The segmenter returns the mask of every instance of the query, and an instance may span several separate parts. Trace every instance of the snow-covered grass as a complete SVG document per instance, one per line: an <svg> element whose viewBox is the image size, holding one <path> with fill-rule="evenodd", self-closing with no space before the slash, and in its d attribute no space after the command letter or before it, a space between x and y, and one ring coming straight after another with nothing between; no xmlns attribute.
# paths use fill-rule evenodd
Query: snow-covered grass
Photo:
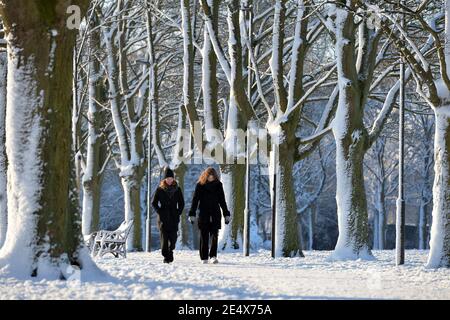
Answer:
<svg viewBox="0 0 450 320"><path fill-rule="evenodd" d="M146 253L130 253L127 259L118 259L107 257L97 261L99 267L108 272L115 278L112 282L93 282L81 283L74 281L24 281L4 277L0 270L0 299L330 299L450 299L450 269L424 269L428 251L407 250L406 255L406 265L401 267L394 266L394 251L374 251L377 261L349 261L329 262L330 252L305 251L306 258L278 258L274 261L270 256L270 252L263 250L246 257L239 253L231 253L219 254L220 265L202 265L196 251L175 251L175 262L170 265L163 264L160 252Z"/></svg>

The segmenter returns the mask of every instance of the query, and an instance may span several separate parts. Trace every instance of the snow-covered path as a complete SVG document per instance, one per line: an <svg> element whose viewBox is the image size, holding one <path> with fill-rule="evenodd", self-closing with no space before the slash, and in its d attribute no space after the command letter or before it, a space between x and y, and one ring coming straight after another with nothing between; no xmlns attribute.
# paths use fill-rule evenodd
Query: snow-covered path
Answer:
<svg viewBox="0 0 450 320"><path fill-rule="evenodd" d="M246 258L239 253L219 254L220 265L201 265L196 251L176 251L175 262L170 265L164 265L159 252L148 253L131 253L126 260L106 257L102 260L97 261L99 266L116 278L113 282L94 282L84 283L57 281L21 281L0 276L0 299L7 299L325 299L329 298L346 299L450 299L450 269L428 270L423 267L428 251L407 251L407 265L398 268L393 265L394 251L374 251L377 261L368 261L327 262L330 252L305 252L306 258L280 259L272 260L268 251L261 251Z"/></svg>

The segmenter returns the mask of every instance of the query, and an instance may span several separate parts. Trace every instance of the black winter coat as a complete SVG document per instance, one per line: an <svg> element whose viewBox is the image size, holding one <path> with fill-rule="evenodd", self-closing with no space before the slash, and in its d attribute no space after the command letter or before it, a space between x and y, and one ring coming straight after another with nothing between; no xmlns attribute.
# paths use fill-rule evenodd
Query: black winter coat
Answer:
<svg viewBox="0 0 450 320"><path fill-rule="evenodd" d="M182 214L184 207L184 198L181 190L179 186L175 185L176 186L167 186L166 188L158 187L155 193L153 198L152 205L155 210L158 214L158 226L160 230L165 231L177 231L180 219L180 215Z"/></svg>
<svg viewBox="0 0 450 320"><path fill-rule="evenodd" d="M221 227L221 214L220 207L222 210L223 217L230 216L230 213L227 207L223 187L223 185L220 181L217 180L209 182L203 185L198 182L196 186L189 215L195 217L198 206L200 210L198 221L199 228L220 229Z"/></svg>

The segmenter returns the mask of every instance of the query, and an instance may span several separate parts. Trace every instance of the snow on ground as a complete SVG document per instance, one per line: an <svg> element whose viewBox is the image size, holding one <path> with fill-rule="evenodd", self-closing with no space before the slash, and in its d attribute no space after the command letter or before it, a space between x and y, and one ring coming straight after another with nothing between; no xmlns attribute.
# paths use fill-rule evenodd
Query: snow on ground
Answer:
<svg viewBox="0 0 450 320"><path fill-rule="evenodd" d="M96 282L80 283L76 281L26 281L6 278L0 273L0 299L330 299L450 299L450 269L424 269L428 251L408 250L406 254L406 265L401 267L394 266L394 251L374 251L377 261L357 261L331 262L327 260L331 253L322 251L305 252L306 258L279 258L273 261L269 251L262 250L245 258L239 253L219 254L220 265L202 265L196 251L176 251L174 264L164 265L159 251L151 253L131 253L126 260L107 257L97 261L98 265L116 278L111 282Z"/></svg>

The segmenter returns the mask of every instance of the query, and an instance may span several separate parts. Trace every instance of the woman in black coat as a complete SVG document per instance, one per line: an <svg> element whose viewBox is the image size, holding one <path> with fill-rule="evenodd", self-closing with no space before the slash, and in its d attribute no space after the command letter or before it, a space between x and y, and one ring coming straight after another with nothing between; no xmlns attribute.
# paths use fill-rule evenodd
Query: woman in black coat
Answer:
<svg viewBox="0 0 450 320"><path fill-rule="evenodd" d="M191 223L195 222L197 209L199 206L198 226L200 230L200 256L203 263L208 263L208 256L214 263L218 263L217 257L218 235L221 225L222 213L225 219L225 223L230 224L231 216L226 204L223 186L214 168L209 167L201 175L196 186L189 215ZM209 241L211 237L211 246L209 249Z"/></svg>
<svg viewBox="0 0 450 320"><path fill-rule="evenodd" d="M178 228L181 214L182 214L184 207L184 199L181 188L178 185L174 178L174 173L171 169L167 168L165 170L164 177L156 191L153 198L152 205L158 215L158 227L160 231L161 246L164 263L170 263L174 261L173 252L176 245Z"/></svg>

